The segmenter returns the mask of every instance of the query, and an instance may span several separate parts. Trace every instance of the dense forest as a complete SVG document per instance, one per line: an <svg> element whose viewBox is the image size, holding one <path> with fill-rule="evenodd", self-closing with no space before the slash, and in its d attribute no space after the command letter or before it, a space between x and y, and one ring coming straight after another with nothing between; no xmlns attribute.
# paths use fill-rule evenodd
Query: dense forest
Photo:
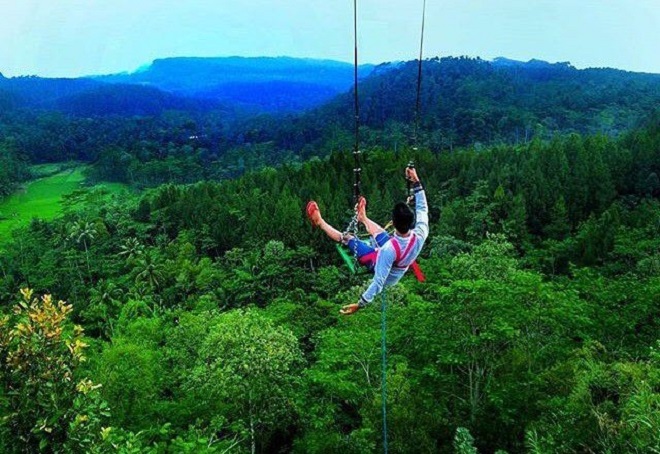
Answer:
<svg viewBox="0 0 660 454"><path fill-rule="evenodd" d="M61 216L49 221L36 219L0 242L0 452L193 453L256 452L377 452L381 450L381 313L377 303L350 317L338 316L340 306L356 302L370 277L350 273L325 235L312 229L302 213L307 200L317 199L326 219L340 227L351 218L352 168L349 93L306 113L228 119L228 110L197 108L141 114L91 115L7 105L0 109L0 194L8 194L31 177L30 164L74 160L91 163L87 185L65 197ZM576 70L569 65L443 58L426 64L419 149L410 147L414 104L414 61L376 69L364 82L362 139L364 148L362 184L371 218L387 222L393 203L406 197L405 166L412 158L425 186L430 206L431 235L420 259L427 283L408 278L386 292L387 315L389 448L391 452L625 453L660 452L660 115L652 110L660 97L660 77L607 70ZM118 196L92 184L104 180L126 182L134 191Z"/></svg>
<svg viewBox="0 0 660 454"><path fill-rule="evenodd" d="M522 63L501 59L490 62L479 59L446 57L423 61L420 97L421 103L419 141L434 151L452 150L454 146L525 143L535 137L549 138L558 132L615 135L634 126L657 106L660 95L660 76L653 74L639 74L610 69L578 70L566 63L551 64L537 61ZM379 65L360 85L360 122L366 128L362 137L365 144L392 149L407 144L414 134L418 72L418 61ZM268 117L251 123L249 141L260 143L271 140L281 147L298 151L307 157L328 142L341 143L341 133L351 133L353 126L353 93L347 93L320 107L288 122L275 123Z"/></svg>
<svg viewBox="0 0 660 454"><path fill-rule="evenodd" d="M351 149L353 141L353 97L351 91L315 108L293 114L285 110L261 115L244 109L235 99L190 97L192 90L200 85L199 77L186 76L177 84L171 81L192 63L175 59L134 77L150 77L151 85L109 84L93 79L0 78L0 126L0 137L11 140L17 153L34 163L73 160L96 163L97 177L147 187L170 182L181 183L232 178L265 165L275 166ZM424 60L419 132L414 134L415 92L418 71L416 62L384 64L373 69L361 84L361 142L365 148L402 150L414 142L434 152L452 152L454 147L528 144L533 138L548 140L557 134L600 134L612 137L639 125L660 102L660 76L607 69L577 70L569 65L538 62L521 63L503 59L490 62L478 59L448 58ZM287 80L280 81L287 86L300 82L294 96L311 83L309 74L293 64ZM228 80L222 90L231 90L236 99L245 95L245 88ZM264 91L273 88L273 80L262 80ZM172 69L169 79L162 75L161 66ZM317 98L326 91L310 90L309 96ZM327 62L329 75L341 74ZM323 83L329 84L325 78L317 75L316 85ZM162 89L173 85L180 88L171 93ZM255 65L262 77L268 68ZM129 80L128 76L118 77L117 82Z"/></svg>

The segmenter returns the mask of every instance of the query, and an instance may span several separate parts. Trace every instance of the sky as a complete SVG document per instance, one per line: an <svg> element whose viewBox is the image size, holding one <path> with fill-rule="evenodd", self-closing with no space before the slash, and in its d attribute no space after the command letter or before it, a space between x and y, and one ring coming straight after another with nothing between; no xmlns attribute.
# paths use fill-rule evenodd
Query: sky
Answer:
<svg viewBox="0 0 660 454"><path fill-rule="evenodd" d="M50 77L71 77L132 71L158 58L182 56L289 56L353 61L353 0L0 0L0 72L6 76L35 75ZM465 55L490 59L500 56L526 61L535 58L552 62L569 61L576 67L611 67L634 71L660 73L660 0L427 0L424 57ZM360 63L368 63L416 59L418 55L423 0L358 0L358 32Z"/></svg>

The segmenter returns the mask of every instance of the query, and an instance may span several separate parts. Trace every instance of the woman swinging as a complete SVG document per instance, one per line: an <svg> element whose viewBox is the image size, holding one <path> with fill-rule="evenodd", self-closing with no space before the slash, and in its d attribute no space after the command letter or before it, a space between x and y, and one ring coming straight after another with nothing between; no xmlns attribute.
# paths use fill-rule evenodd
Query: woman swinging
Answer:
<svg viewBox="0 0 660 454"><path fill-rule="evenodd" d="M358 303L344 306L340 312L345 315L350 315L369 304L383 289L399 282L409 267L413 267L418 280L424 279L415 262L429 234L428 207L425 193L414 168L408 167L406 171L406 178L411 181L415 196L415 213L402 201L395 205L392 212L392 222L396 231L392 237L379 225L366 216L366 199L360 197L356 207L358 221L362 223L369 234L376 241L376 248L352 235L345 235L325 221L322 217L317 202L311 201L307 204L306 213L312 224L325 232L332 240L345 244L355 255L359 263L374 273L373 281L360 298Z"/></svg>

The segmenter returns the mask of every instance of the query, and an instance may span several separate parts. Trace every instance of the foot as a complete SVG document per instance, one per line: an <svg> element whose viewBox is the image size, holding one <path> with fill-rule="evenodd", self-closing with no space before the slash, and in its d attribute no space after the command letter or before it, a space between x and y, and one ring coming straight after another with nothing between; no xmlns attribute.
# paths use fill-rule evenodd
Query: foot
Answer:
<svg viewBox="0 0 660 454"><path fill-rule="evenodd" d="M315 201L309 201L306 207L306 213L308 218L312 224L312 225L316 227L320 227L323 221L320 212L318 205Z"/></svg>
<svg viewBox="0 0 660 454"><path fill-rule="evenodd" d="M358 220L363 223L364 223L367 218L366 215L366 205L367 203L365 198L361 196L358 200L358 202L356 205L356 209L358 217Z"/></svg>

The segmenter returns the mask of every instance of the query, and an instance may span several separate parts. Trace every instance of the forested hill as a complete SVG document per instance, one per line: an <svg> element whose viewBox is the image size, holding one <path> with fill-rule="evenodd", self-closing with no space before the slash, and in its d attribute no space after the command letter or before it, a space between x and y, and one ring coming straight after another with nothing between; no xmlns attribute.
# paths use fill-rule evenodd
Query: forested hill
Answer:
<svg viewBox="0 0 660 454"><path fill-rule="evenodd" d="M286 57L262 57L248 58L242 57L208 58L181 57L154 60L150 65L133 73L95 77L96 80L112 83L124 83L148 85L174 93L197 98L220 100L239 104L272 112L290 112L317 106L339 94L348 90L353 83L353 65L346 63L328 60L305 59ZM359 76L369 75L374 65L361 65L359 69Z"/></svg>
<svg viewBox="0 0 660 454"><path fill-rule="evenodd" d="M111 83L128 83L153 85L162 89L193 95L226 84L241 82L246 83L254 83L280 81L298 82L328 87L336 92L346 91L353 84L353 64L329 60L302 59L287 57L261 57L249 58L243 57L209 58L179 57L154 60L151 64L133 73L99 76L93 79ZM373 65L361 65L360 75L366 75L373 69Z"/></svg>
<svg viewBox="0 0 660 454"><path fill-rule="evenodd" d="M424 60L421 87L421 130L423 142L433 149L447 149L455 146L501 142L520 143L538 135L548 137L557 132L603 133L615 135L634 126L660 104L660 75L629 72L611 69L577 69L566 63L553 64L535 60L526 63L500 58L492 62L479 59L447 57ZM364 139L372 144L392 148L409 140L412 134L416 103L418 62L410 61L405 63L380 65L359 87L361 124L366 128ZM352 92L347 92L329 103L289 123L268 124L263 118L260 124L250 124L250 130L257 141L275 140L282 147L299 150L315 139L317 145L338 134L338 130L349 132L353 129L354 108ZM299 133L300 129L305 131L304 137Z"/></svg>
<svg viewBox="0 0 660 454"><path fill-rule="evenodd" d="M213 65L206 59L177 59L158 61L142 73L115 77L113 84L89 79L0 78L0 136L11 141L5 148L33 163L72 159L99 164L94 168L102 178L148 187L165 182L189 183L200 179L233 177L250 170L353 148L353 95L351 89L307 113L281 114L284 109L301 109L306 102L318 103L339 85L334 79L350 68L348 64L289 59L267 59L246 69L254 59L236 59L237 72L230 74L229 58L207 86L197 81L214 72L207 67L197 75L183 71ZM578 70L566 63L553 64L534 60L526 63L500 58L492 62L466 58L435 58L423 62L419 145L436 152L467 146L483 147L493 144L528 144L533 138L550 139L555 135L574 132L615 136L636 126L660 106L660 75L633 73L609 69ZM360 83L361 117L361 145L366 149L380 148L398 150L412 143L417 79L417 61L379 65ZM197 98L164 91L178 76L189 90L199 90ZM255 115L236 106L275 110L280 113ZM145 85L123 84L132 77L142 77ZM17 181L22 172L12 172L8 180ZM249 88L256 82L264 91ZM219 101L223 96L232 97L233 101ZM323 90L318 89L318 83L327 84ZM269 74L267 62L275 68Z"/></svg>
<svg viewBox="0 0 660 454"><path fill-rule="evenodd" d="M57 100L95 89L103 84L87 79L57 78L44 78L33 76L7 78L0 75L0 112L17 108L52 108Z"/></svg>
<svg viewBox="0 0 660 454"><path fill-rule="evenodd" d="M154 87L126 84L112 85L84 78L74 79L61 78L18 77L14 78L0 78L0 115L15 110L45 112L55 111L78 117L118 116L122 117L141 116L157 116L168 110L188 111L192 113L220 109L221 103L208 99L203 100L184 97Z"/></svg>
<svg viewBox="0 0 660 454"><path fill-rule="evenodd" d="M234 106L250 112L296 112L321 105L349 88L353 82L353 65L330 60L299 59L286 57L272 58L253 58L231 57L227 58L170 58L157 60L137 72L84 78L44 78L33 76L8 78L0 77L0 108L19 107L61 110L78 116L103 115L152 115L168 109L191 110L207 109L220 103ZM372 72L373 65L366 64L359 67L360 78ZM107 109L103 102L104 98L108 99ZM122 104L117 104L117 99L123 99Z"/></svg>
<svg viewBox="0 0 660 454"><path fill-rule="evenodd" d="M340 306L357 302L370 277L348 273L330 240L303 217L305 201L316 198L327 220L341 228L350 210L353 159L349 152L256 172L229 181L163 186L139 193L114 196L102 188L80 189L66 198L63 216L50 221L36 220L3 240L0 276L0 453L40 453L333 453L358 454L382 452L381 392L386 383L389 453L433 453L628 453L660 453L660 202L660 118L645 127L618 137L571 135L519 145L436 153L421 149L413 155L428 195L431 233L419 261L429 279L423 285L408 277L387 292L387 374L382 379L380 301L347 318L338 316ZM365 150L363 182L370 217L387 221L393 202L406 196L402 172L409 156L389 150ZM178 171L185 161L177 159L160 171L166 176ZM127 170L135 172L148 165L135 160Z"/></svg>

